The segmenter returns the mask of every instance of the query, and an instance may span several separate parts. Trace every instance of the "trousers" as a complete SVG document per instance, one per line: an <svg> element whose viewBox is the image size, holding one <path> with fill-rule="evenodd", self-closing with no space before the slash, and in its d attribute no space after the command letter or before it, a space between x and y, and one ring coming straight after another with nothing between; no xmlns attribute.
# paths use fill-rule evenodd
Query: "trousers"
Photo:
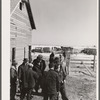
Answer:
<svg viewBox="0 0 100 100"><path fill-rule="evenodd" d="M64 85L65 84L61 84L60 88L60 92L63 100L68 100L66 93L66 91Z"/></svg>
<svg viewBox="0 0 100 100"><path fill-rule="evenodd" d="M43 100L48 100L49 97L50 99L51 100L57 100L57 94L46 94L45 93L44 98Z"/></svg>
<svg viewBox="0 0 100 100"><path fill-rule="evenodd" d="M21 98L20 96L21 100L23 100L24 99L26 94L27 94L27 100L31 100L31 95L33 88L22 88L21 93Z"/></svg>

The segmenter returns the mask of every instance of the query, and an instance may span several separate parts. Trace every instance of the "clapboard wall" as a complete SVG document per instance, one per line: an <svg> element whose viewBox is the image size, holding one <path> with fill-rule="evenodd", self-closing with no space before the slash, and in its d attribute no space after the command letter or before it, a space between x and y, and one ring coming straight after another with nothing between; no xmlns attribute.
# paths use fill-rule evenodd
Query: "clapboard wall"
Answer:
<svg viewBox="0 0 100 100"><path fill-rule="evenodd" d="M12 13L10 19L10 48L11 46L10 53L11 51L10 55L11 53L10 59L13 60L11 59L16 59L18 63L18 65L22 63L24 57L28 58L29 56L29 46L31 45L32 35L32 30L29 19L25 3L21 5L20 2L19 2Z"/></svg>

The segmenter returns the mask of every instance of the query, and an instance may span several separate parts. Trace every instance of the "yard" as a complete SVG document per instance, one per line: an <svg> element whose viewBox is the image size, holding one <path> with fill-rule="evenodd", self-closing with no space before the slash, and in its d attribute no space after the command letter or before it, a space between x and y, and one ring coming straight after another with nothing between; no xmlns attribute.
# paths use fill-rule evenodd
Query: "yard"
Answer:
<svg viewBox="0 0 100 100"><path fill-rule="evenodd" d="M65 85L66 89L66 93L68 97L69 100L96 100L96 93L97 95L96 90L96 82L97 84L96 75L96 71L97 70L93 71L90 69L94 76L89 75L91 74L86 70L86 68L81 67L83 66L78 66L78 67L72 64L73 65L70 65L69 75L67 76ZM33 100L43 100L43 97L42 96L38 96L34 95L32 99ZM48 57L49 57L48 54L45 54L44 57L45 60L47 65L48 65ZM62 100L61 97L62 96L59 96L59 100ZM37 57L35 56L39 54L37 54L36 53L34 58ZM48 66L47 66L46 70L48 70Z"/></svg>

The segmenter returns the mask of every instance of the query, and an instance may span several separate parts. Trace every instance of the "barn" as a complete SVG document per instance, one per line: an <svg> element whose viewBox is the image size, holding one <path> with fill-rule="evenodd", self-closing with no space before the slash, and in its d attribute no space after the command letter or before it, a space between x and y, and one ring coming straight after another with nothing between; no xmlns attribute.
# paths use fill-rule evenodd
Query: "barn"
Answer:
<svg viewBox="0 0 100 100"><path fill-rule="evenodd" d="M24 57L25 58L29 58L29 61L31 61L31 48L32 42L31 44L32 40L32 30L35 29L36 29L35 24L32 13L30 4L29 0L10 0L10 60L12 61L14 58L18 63L19 66L22 62Z"/></svg>

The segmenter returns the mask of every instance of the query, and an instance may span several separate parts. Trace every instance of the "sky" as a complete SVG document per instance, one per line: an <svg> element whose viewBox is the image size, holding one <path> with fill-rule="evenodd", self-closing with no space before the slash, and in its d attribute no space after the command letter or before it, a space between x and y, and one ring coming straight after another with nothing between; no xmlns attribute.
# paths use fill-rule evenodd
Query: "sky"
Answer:
<svg viewBox="0 0 100 100"><path fill-rule="evenodd" d="M75 46L82 46L93 45L97 45L97 37L98 33L97 24L98 24L97 17L97 0L30 0L31 7L36 27L36 30L33 30L32 33L32 43L35 44L52 45L58 45Z"/></svg>

